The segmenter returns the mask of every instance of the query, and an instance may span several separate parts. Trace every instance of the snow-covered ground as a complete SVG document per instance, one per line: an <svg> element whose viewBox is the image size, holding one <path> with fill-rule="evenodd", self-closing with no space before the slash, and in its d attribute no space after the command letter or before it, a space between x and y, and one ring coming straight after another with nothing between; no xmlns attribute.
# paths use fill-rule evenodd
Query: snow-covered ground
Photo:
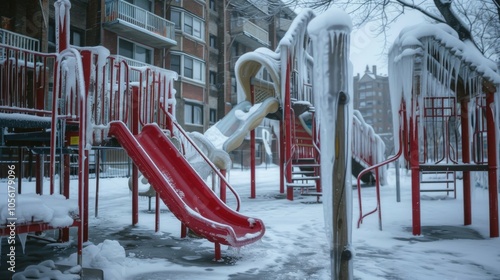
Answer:
<svg viewBox="0 0 500 280"><path fill-rule="evenodd" d="M315 203L315 197L301 197L297 195L295 201L288 201L279 194L279 168L275 167L257 169L257 199L249 199L249 171L233 170L229 173L230 182L238 191L242 199L241 213L262 219L266 226L266 233L262 240L239 249L222 247L223 261L213 262L213 244L204 240L193 238L179 239L180 223L161 203L161 232L154 233L154 214L147 213L148 199L140 199L139 225L131 227L131 197L126 178L102 179L100 185L98 218L94 218L95 181L91 179L90 241L84 249L84 266L104 269L105 280L138 279L291 279L329 279L329 251L324 228L322 204ZM461 180L457 185L457 200L439 193L421 194L423 235L416 237L411 234L411 209L410 178L406 171L401 172L401 202L396 202L395 171L392 167L388 172L388 185L381 187L383 231L379 231L376 215L366 217L360 229L356 228L356 220L353 221L354 279L500 279L500 238L489 239L488 192L482 188L473 188L473 226L462 227L462 208ZM375 187L363 187L363 209L370 210L375 204ZM52 260L57 264L76 265L76 254L63 257L41 257L32 264L37 264L45 260ZM353 217L358 218L357 193L353 187L354 206ZM46 267L47 273L54 273L50 261L34 268ZM74 279L74 274L60 274L59 279ZM75 252L74 242L66 248L67 252ZM28 191L33 184L26 182L22 189ZM6 269L4 258L6 253L2 252L2 270ZM72 179L72 189L76 190L77 181ZM235 201L228 196L230 206ZM31 251L28 243L25 251Z"/></svg>

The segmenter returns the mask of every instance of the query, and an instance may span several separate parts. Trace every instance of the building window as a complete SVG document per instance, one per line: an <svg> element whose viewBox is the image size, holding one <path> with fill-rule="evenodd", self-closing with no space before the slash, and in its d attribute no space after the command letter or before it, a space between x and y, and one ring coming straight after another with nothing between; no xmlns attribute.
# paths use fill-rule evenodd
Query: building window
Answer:
<svg viewBox="0 0 500 280"><path fill-rule="evenodd" d="M214 35L210 35L209 40L209 46L212 48L217 49L217 37Z"/></svg>
<svg viewBox="0 0 500 280"><path fill-rule="evenodd" d="M182 54L176 54L172 53L170 57L171 57L170 62L170 70L176 71L181 77L192 79L201 82L205 82L205 62L196 58Z"/></svg>
<svg viewBox="0 0 500 280"><path fill-rule="evenodd" d="M201 105L196 104L192 103L185 103L184 108L184 120L186 124L204 125L203 124L203 106Z"/></svg>
<svg viewBox="0 0 500 280"><path fill-rule="evenodd" d="M171 19L170 19L175 25L175 29L181 30L181 13L178 11L173 10L171 13Z"/></svg>
<svg viewBox="0 0 500 280"><path fill-rule="evenodd" d="M215 124L217 120L216 115L217 117L216 110L216 109L211 108L209 112L209 118L210 124Z"/></svg>
<svg viewBox="0 0 500 280"><path fill-rule="evenodd" d="M204 40L204 21L201 19L185 11L175 10L177 9L172 9L171 14L171 21L174 22L176 29L181 30L185 33L199 39Z"/></svg>
<svg viewBox="0 0 500 280"><path fill-rule="evenodd" d="M153 53L152 49L147 48L145 47L126 40L120 38L118 44L119 44L118 49L118 54L134 60L142 62L148 64L152 64L152 57Z"/></svg>
<svg viewBox="0 0 500 280"><path fill-rule="evenodd" d="M217 75L215 71L210 71L209 74L209 81L210 85L215 86L217 82L216 77Z"/></svg>
<svg viewBox="0 0 500 280"><path fill-rule="evenodd" d="M178 73L181 73L181 64L180 59L181 61L181 56L179 55L174 55L172 54L170 58L170 70L174 71Z"/></svg>
<svg viewBox="0 0 500 280"><path fill-rule="evenodd" d="M237 94L237 86L236 79L235 77L231 77L231 93L233 94Z"/></svg>
<svg viewBox="0 0 500 280"><path fill-rule="evenodd" d="M209 2L209 6L210 10L215 11L216 11L216 5L215 0L210 0Z"/></svg>

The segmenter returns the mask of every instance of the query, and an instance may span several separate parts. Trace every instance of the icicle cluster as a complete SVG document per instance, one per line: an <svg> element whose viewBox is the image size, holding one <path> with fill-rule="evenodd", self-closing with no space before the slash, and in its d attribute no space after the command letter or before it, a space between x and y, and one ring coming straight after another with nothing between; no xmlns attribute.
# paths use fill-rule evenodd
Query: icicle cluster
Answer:
<svg viewBox="0 0 500 280"><path fill-rule="evenodd" d="M398 112L402 103L406 105L407 118L424 115L423 108L428 97L453 97L456 103L457 92L462 91L467 94L471 101L468 109L471 114L480 111L475 96L483 95L483 81L488 81L496 85L496 96L500 95L500 77L496 64L482 55L470 41L460 42L457 33L445 24L422 24L407 28L402 31L389 52L389 82L393 112ZM420 137L429 137L425 140L438 144L449 136L449 129L427 124L425 128L420 124L418 133ZM399 115L393 114L394 135L399 135L398 131ZM475 126L480 122L470 122L470 127L461 129L469 129L470 135L481 128ZM496 114L495 119L500 124L498 113L500 108L497 96L493 110ZM456 104L441 104L446 107L452 107ZM399 146L398 139L395 139L395 147ZM459 79L463 81L463 85L458 84ZM497 140L500 145L497 129ZM419 92L418 96L413 93ZM414 79L419 76L419 80ZM481 155L471 155L477 157Z"/></svg>

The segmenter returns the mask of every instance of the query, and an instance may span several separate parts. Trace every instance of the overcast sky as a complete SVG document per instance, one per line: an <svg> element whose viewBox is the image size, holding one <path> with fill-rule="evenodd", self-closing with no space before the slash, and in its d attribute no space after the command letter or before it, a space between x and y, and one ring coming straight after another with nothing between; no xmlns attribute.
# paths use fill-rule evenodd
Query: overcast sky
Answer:
<svg viewBox="0 0 500 280"><path fill-rule="evenodd" d="M388 71L387 64L387 54L388 50L401 30L405 27L414 25L426 21L419 12L409 11L394 23L387 32L388 36L387 41L387 45L384 49L384 40L383 35L377 35L373 30L377 23L369 23L355 30L351 33L351 52L350 56L354 68L353 75L357 75L357 73L363 74L367 64L372 70L372 65L377 65L377 74L387 75Z"/></svg>

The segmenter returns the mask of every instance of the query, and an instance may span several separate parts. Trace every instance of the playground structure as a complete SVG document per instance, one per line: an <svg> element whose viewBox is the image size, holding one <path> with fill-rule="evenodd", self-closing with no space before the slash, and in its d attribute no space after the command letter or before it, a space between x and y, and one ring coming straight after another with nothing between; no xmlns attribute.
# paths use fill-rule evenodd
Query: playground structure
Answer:
<svg viewBox="0 0 500 280"><path fill-rule="evenodd" d="M85 47L75 48L69 45L69 1L59 0L56 4L57 53L42 53L22 48L13 44L0 44L1 58L0 71L2 95L0 107L1 121L7 132L3 137L5 145L29 147L39 162L43 161L41 154L47 154L49 158L50 196L60 194L69 199L70 155L78 155L78 216L71 213L71 223L54 225L44 220L33 220L16 226L17 234L61 228L61 241L69 239L68 226L78 226L78 262L81 263L83 242L88 241L89 177L89 151L123 147L135 164L132 171L132 224L138 224L138 180L140 171L156 191L156 229L159 227L159 204L160 198L182 223L181 237L185 236L188 229L214 243L216 260L220 258L220 244L238 247L260 240L266 230L262 221L238 213L240 199L225 179L228 152L240 145L249 132L251 147L255 147L255 129L266 116L280 119L280 191L293 201L293 189L313 187L319 192L323 189L321 183L320 137L317 128L313 92L313 60L311 54L311 42L307 34L307 26L314 17L313 12L308 10L298 16L276 52L264 49L243 55L236 65L238 82L243 89L238 105L221 121L203 135L185 132L174 119L175 104L173 82L178 77L175 72L154 67L134 67L114 56L103 47ZM347 155L368 166L380 160L381 140L372 134L358 116L353 123L360 128L355 130L371 137L353 136L353 147L361 148L354 153L350 148L349 137L336 140ZM337 93L342 109L339 113L337 135L348 136L344 132L349 125L351 111L348 107L348 86ZM220 193L217 197L203 179L204 170L209 170L219 185ZM343 174L339 184L346 182L345 170L349 170L347 157L342 157L343 165L328 173ZM233 192L238 204L234 210L225 205L227 188ZM36 193L43 196L43 170L36 170ZM251 166L251 196L255 197L255 164ZM349 79L347 63L342 59L341 70L344 81ZM344 47L348 39L344 34L350 32L340 25L339 34ZM99 191L99 168L95 168L96 178L96 213ZM347 49L340 48L336 54L346 59ZM201 163L199 169L194 168L197 163L188 158L192 154ZM383 176L375 173L375 182L384 182ZM18 180L17 195L21 195L21 180ZM9 234L7 227L2 227L2 234ZM345 230L342 242L348 242ZM350 261L339 255L337 260ZM296 173L306 175L295 179ZM315 183L295 183L304 180ZM100 166L96 155L96 166Z"/></svg>
<svg viewBox="0 0 500 280"><path fill-rule="evenodd" d="M413 235L421 235L420 202L420 192L438 192L451 194L456 198L456 187L457 173L461 172L463 180L463 197L464 225L472 224L471 205L471 184L473 176L476 184L488 189L489 197L489 219L490 237L499 237L498 202L498 148L499 114L500 110L498 98L500 86L500 77L493 62L485 58L474 48L459 40L455 32L445 25L420 25L402 31L389 52L389 73L392 108L394 113L393 118L395 130L394 135L399 135L399 141L395 141L398 153L380 165L396 160L402 155L405 164L411 172ZM378 211L380 224L380 197L377 196L378 204L375 210L367 214L360 213L358 227L366 215ZM432 187L438 184L445 187Z"/></svg>
<svg viewBox="0 0 500 280"><path fill-rule="evenodd" d="M252 52L245 53L238 59L235 70L238 83L242 89L239 93L238 102L249 102L253 104L265 103L269 100L278 99L280 106L274 117L280 119L279 128L272 129L279 132L280 193L286 193L287 200L294 200L294 189L300 189L303 195L314 195L321 196L320 145L320 138L317 125L315 104L317 104L313 87L313 82L315 62L312 56L312 42L307 31L308 23L316 17L312 11L305 11L298 15L275 51L264 48L260 48ZM352 167L353 175L357 176L365 169L383 161L385 146L382 140L364 120L359 112L355 111L352 115ZM380 168L364 174L361 179L365 182L377 182L384 185L386 178L385 169ZM256 197L255 178L255 151L251 150L251 197ZM250 148L255 148L255 133L250 130ZM304 192L311 188L316 190L312 193Z"/></svg>

